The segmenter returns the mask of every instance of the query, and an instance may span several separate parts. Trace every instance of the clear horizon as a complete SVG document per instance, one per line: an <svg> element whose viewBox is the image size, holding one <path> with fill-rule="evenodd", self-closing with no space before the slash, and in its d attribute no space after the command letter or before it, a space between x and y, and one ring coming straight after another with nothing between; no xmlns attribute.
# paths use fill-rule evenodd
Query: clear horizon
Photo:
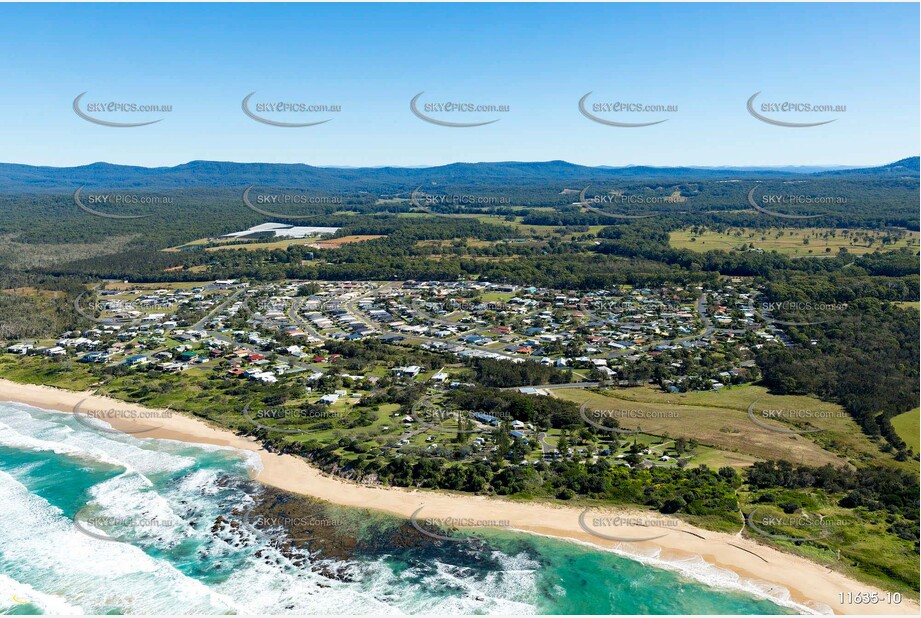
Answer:
<svg viewBox="0 0 921 618"><path fill-rule="evenodd" d="M539 161L562 160L585 166L730 167L824 166L873 167L919 153L919 4L728 4L462 4L364 4L2 5L0 48L11 61L0 72L9 93L0 102L0 149L4 160L27 165L70 167L100 162L168 168L194 160L306 164L321 167L430 167L459 162ZM328 106L330 111L297 113L258 111L273 102ZM108 113L107 103L170 105L169 111ZM294 128L272 126L243 113L243 99L252 92L252 114L278 122L326 123ZM773 104L830 105L836 112L774 112ZM439 102L495 106L493 111L440 113ZM118 122L161 122L132 128L101 126L74 113L75 104L89 117ZM612 102L655 107L654 111L610 111ZM831 123L809 127L773 126L773 121ZM753 109L769 119L759 121L745 105L759 91ZM469 128L439 126L439 122L485 123ZM651 126L605 126L605 121ZM417 115L409 104L419 94Z"/></svg>

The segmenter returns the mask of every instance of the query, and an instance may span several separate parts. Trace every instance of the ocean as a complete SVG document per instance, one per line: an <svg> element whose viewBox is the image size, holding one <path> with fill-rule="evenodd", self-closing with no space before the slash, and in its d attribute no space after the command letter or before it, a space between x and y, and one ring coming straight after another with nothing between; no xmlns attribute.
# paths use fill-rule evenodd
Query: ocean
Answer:
<svg viewBox="0 0 921 618"><path fill-rule="evenodd" d="M14 403L0 403L0 613L11 614L497 614L792 614L804 611L787 601L782 591L754 588L698 559L664 565L651 556L640 561L567 541L507 531L470 534L449 530L427 537L403 519L364 510L335 507L265 487L251 480L257 456L232 449L134 436L96 428L69 415Z"/></svg>

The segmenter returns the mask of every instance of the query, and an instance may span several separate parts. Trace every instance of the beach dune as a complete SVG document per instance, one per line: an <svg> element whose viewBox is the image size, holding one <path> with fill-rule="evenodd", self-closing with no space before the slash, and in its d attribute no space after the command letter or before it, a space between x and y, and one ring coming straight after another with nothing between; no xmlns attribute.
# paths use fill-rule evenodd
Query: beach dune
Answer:
<svg viewBox="0 0 921 618"><path fill-rule="evenodd" d="M301 458L267 452L259 443L191 417L173 413L150 420L115 417L109 421L114 428L132 433L139 438L156 438L224 446L257 453L263 466L255 474L256 480L281 489L344 506L373 509L399 516L471 522L496 522L504 528L567 539L618 552L682 572L682 565L698 565L701 558L717 569L751 590L760 590L765 597L781 601L789 599L804 611L843 614L919 614L918 604L905 598L900 604L852 605L845 602L847 593L877 592L885 600L885 592L800 557L778 551L739 534L716 533L682 524L663 533L641 526L618 527L617 536L632 538L658 537L640 542L625 542L606 539L586 531L582 524L598 515L649 519L652 514L647 511L616 508L592 510L580 525L583 508L452 493L363 485L325 474ZM85 392L77 392L0 380L0 400L24 403L45 409L71 413L82 400L84 409L114 409L144 413L146 408Z"/></svg>

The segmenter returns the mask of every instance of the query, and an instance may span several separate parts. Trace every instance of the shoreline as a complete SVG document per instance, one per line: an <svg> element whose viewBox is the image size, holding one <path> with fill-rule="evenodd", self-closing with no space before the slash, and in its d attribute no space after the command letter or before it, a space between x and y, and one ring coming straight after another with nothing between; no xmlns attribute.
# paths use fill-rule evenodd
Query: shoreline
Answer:
<svg viewBox="0 0 921 618"><path fill-rule="evenodd" d="M584 508L439 491L363 485L324 473L299 457L268 452L257 441L172 410L153 421L142 418L107 418L113 428L133 434L136 438L155 438L228 447L258 455L262 467L254 474L255 481L297 494L319 499L344 507L368 508L408 519L423 506L419 518L460 519L509 522L502 529L562 539L677 572L713 586L746 592L802 612L848 614L918 614L918 603L905 598L900 605L850 605L840 602L840 593L877 592L885 599L885 591L858 581L805 558L785 553L736 534L713 532L682 523L678 530L687 534L667 534L653 540L624 544L587 533L578 522ZM72 414L76 405L85 399L84 409L116 409L142 416L153 409L103 396L0 379L0 402L9 401ZM651 517L650 511L617 506L604 509L607 516ZM701 577L700 567L693 573L681 566L704 560L709 575L723 575L724 584ZM649 528L634 527L638 537L649 535Z"/></svg>

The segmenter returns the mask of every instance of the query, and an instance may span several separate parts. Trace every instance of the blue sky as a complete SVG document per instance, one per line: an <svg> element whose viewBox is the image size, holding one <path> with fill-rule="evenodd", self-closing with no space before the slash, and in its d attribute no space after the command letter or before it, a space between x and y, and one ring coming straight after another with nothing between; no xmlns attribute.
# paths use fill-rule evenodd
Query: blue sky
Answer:
<svg viewBox="0 0 921 618"><path fill-rule="evenodd" d="M88 5L0 5L0 74L5 94L0 100L0 162L62 166L104 161L146 166L173 165L195 159L305 163L316 165L434 165L457 161L564 160L590 165L749 165L878 164L919 153L919 6L915 4L376 4L296 5L238 4ZM254 100L341 105L341 113L264 115L286 121L335 119L317 127L282 128L256 123L241 112L241 99L256 90ZM86 91L83 103L112 101L172 105L171 113L96 115L121 122L165 118L161 123L137 128L106 128L80 119L71 108L75 96ZM451 121L502 120L476 128L447 128L422 121L409 111L410 98L425 90L422 102L453 101L510 106L508 113L430 115ZM760 102L805 102L846 106L846 113L772 114L775 118L798 122L836 118L835 123L809 128L783 128L756 120L745 109L747 98L761 90ZM668 118L667 122L643 128L608 127L580 115L577 101L591 90L589 103L622 101L679 107L674 113L597 113L605 119L633 122Z"/></svg>

